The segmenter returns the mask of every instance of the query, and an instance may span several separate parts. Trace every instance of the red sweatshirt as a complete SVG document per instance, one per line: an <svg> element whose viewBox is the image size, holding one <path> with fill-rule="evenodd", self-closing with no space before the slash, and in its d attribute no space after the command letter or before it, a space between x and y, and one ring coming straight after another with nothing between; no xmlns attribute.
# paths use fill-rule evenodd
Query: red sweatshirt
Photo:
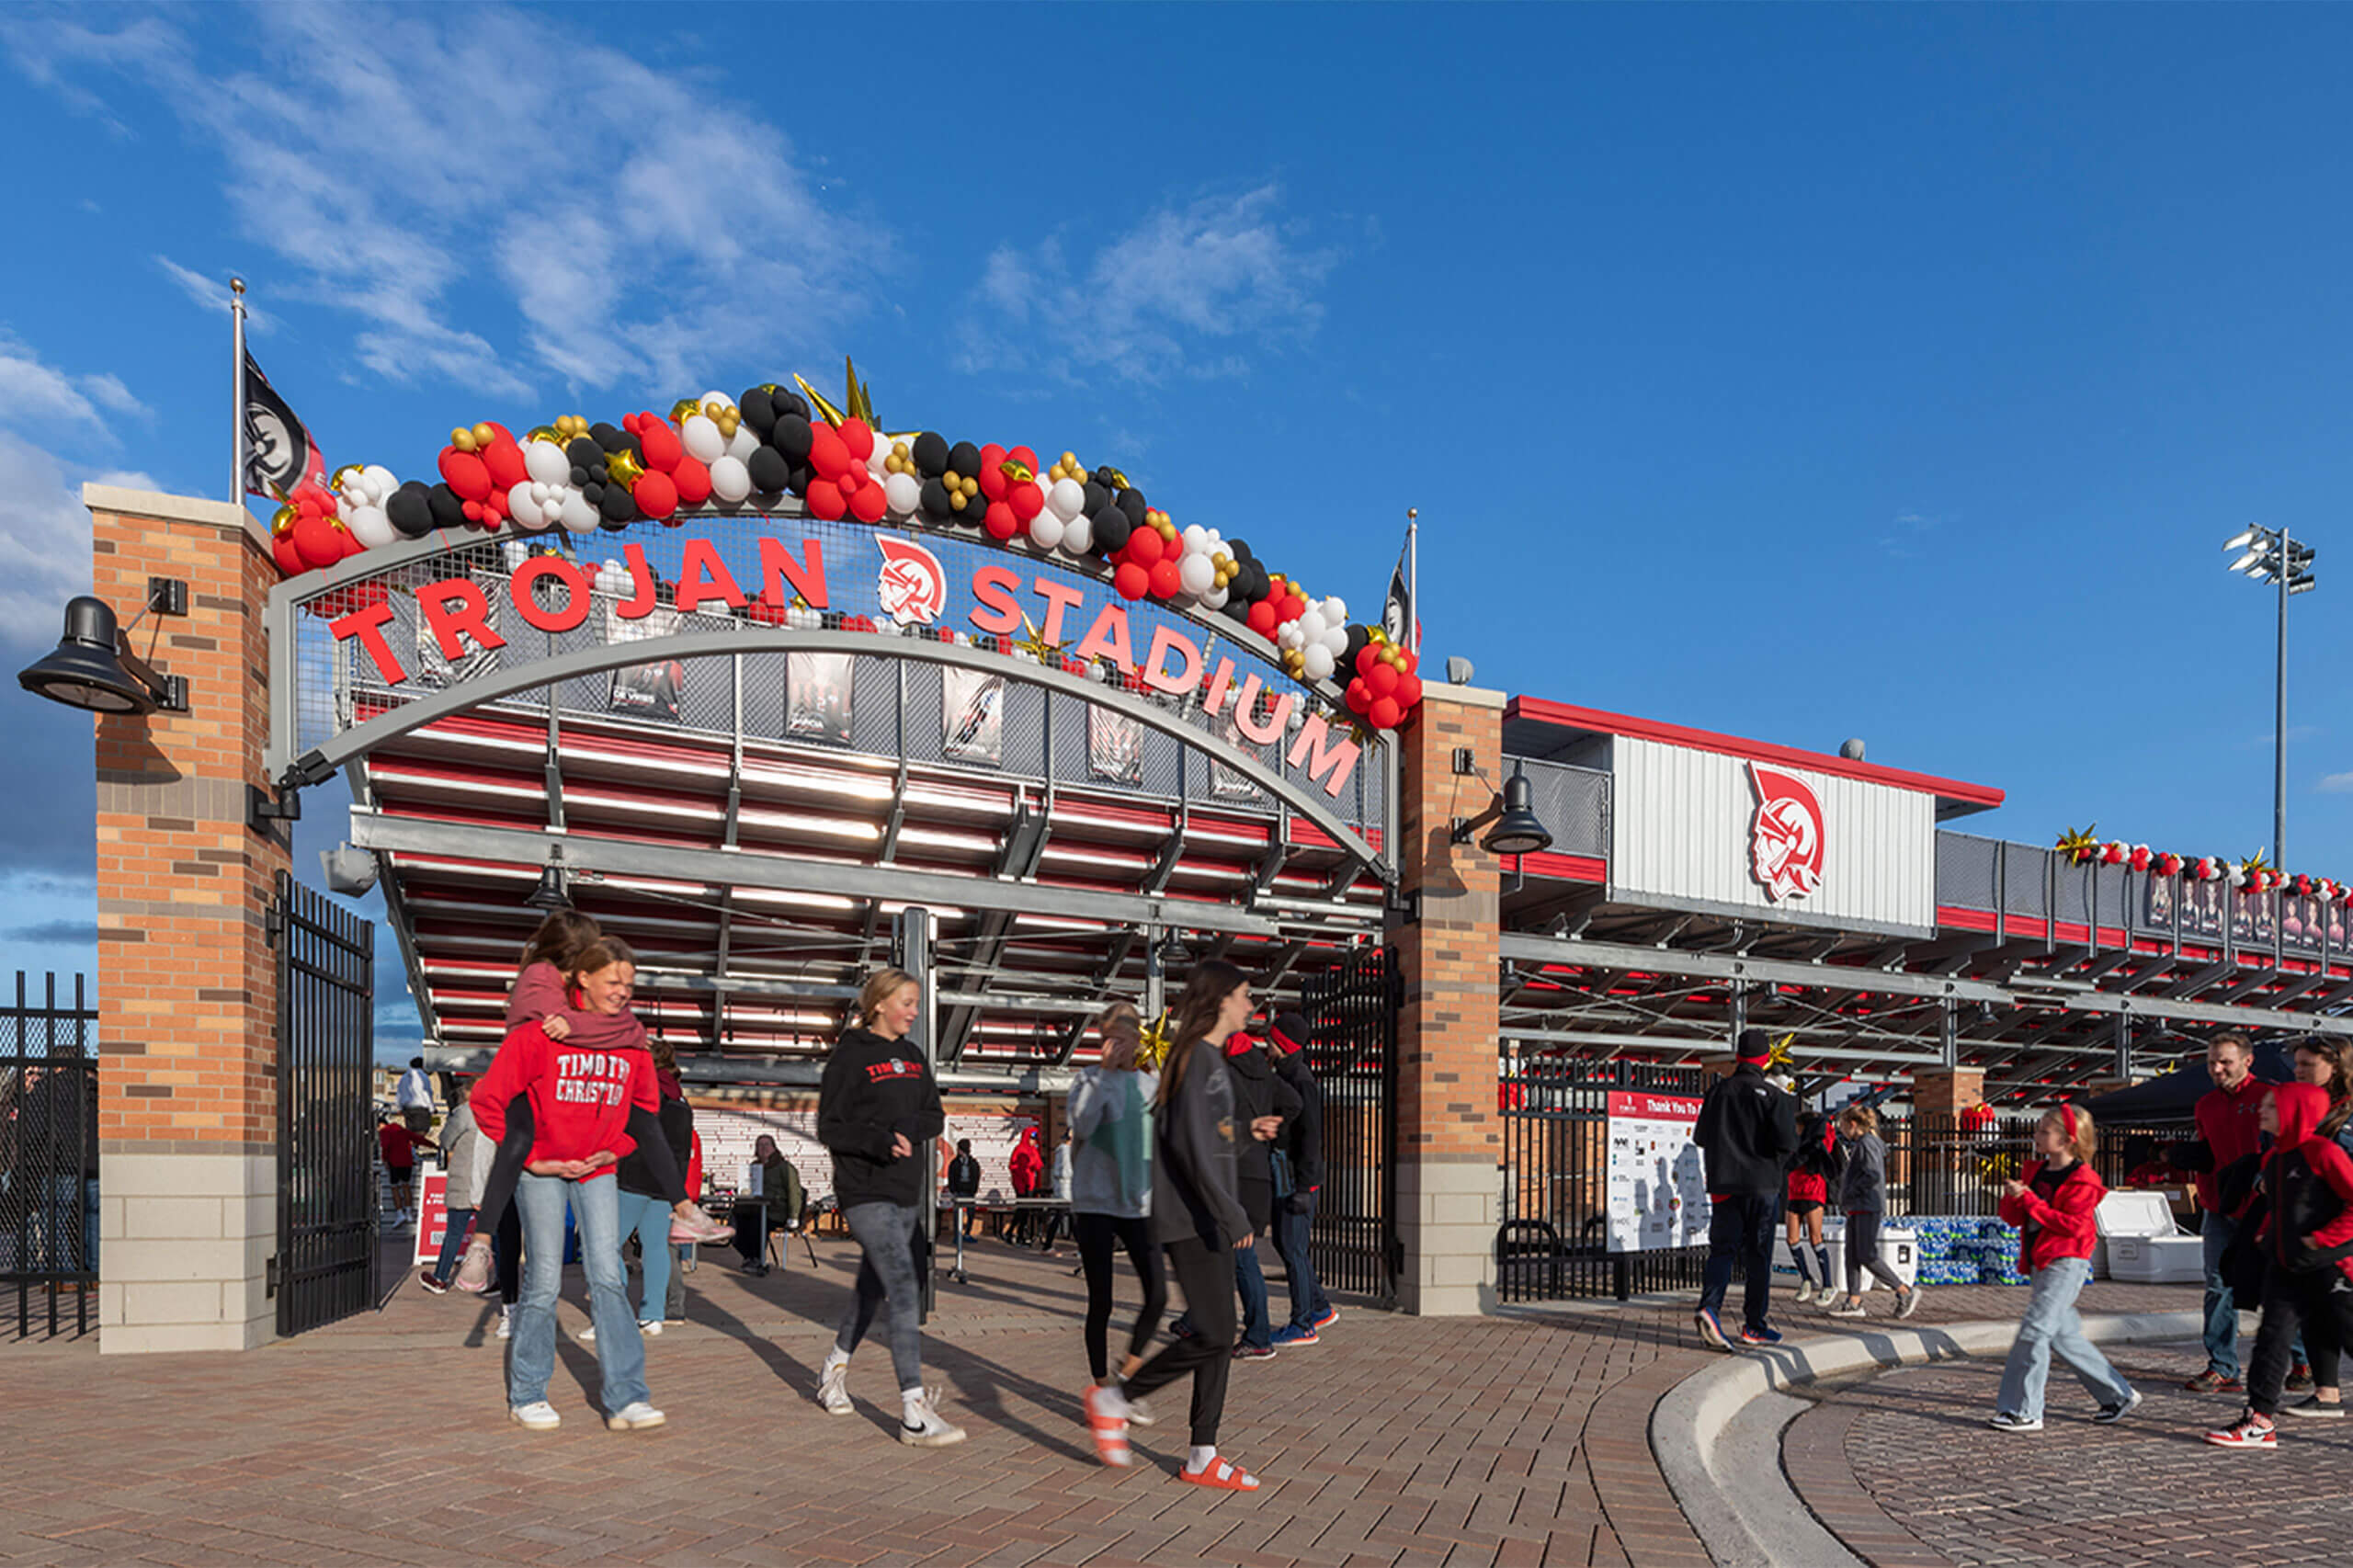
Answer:
<svg viewBox="0 0 2353 1568"><path fill-rule="evenodd" d="M2250 1075L2234 1092L2226 1093L2218 1087L2208 1092L2198 1101L2193 1114L2200 1137L2209 1146L2212 1155L2210 1169L2193 1174L2199 1207L2205 1212L2219 1212L2222 1207L2217 1181L2218 1174L2240 1159L2258 1152L2262 1137L2258 1120L2262 1101L2273 1086Z"/></svg>
<svg viewBox="0 0 2353 1568"><path fill-rule="evenodd" d="M2036 1160L2024 1171L2025 1190L2016 1198L2005 1197L1999 1206L1999 1218L2006 1223L2022 1227L2019 1268L2030 1274L2066 1257L2091 1258L2097 1238L2095 1211L2109 1189L2086 1162L2076 1162L2046 1199L2034 1187L2046 1164Z"/></svg>
<svg viewBox="0 0 2353 1568"><path fill-rule="evenodd" d="M2316 1125L2330 1107L2326 1090L2316 1085L2288 1084L2271 1086L2281 1129L2264 1166L2268 1210L2258 1234L2274 1256L2293 1268L2302 1254L2325 1252L2353 1240L2353 1162L2332 1135L2318 1133ZM2353 1279L2353 1256L2336 1260L2334 1267Z"/></svg>
<svg viewBox="0 0 2353 1568"><path fill-rule="evenodd" d="M526 1022L539 1023L551 1014L562 1017L571 1028L563 1044L589 1049L645 1049L646 1034L642 1021L630 1010L614 1015L597 1014L580 1006L570 994L560 971L551 963L542 960L526 967L518 974L511 991L505 1022L510 1032Z"/></svg>
<svg viewBox="0 0 2353 1568"><path fill-rule="evenodd" d="M585 1159L602 1150L627 1156L637 1145L625 1130L632 1106L657 1114L660 1101L651 1054L643 1050L588 1050L553 1043L535 1019L511 1031L470 1098L479 1128L494 1145L505 1136L507 1105L518 1094L527 1095L533 1117L532 1161Z"/></svg>

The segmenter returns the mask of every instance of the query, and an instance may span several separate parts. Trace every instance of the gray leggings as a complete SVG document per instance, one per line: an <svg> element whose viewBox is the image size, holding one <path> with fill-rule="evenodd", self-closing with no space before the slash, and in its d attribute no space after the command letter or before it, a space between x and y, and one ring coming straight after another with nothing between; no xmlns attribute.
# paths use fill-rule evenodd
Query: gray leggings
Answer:
<svg viewBox="0 0 2353 1568"><path fill-rule="evenodd" d="M1848 1213L1845 1234L1845 1264L1849 1295L1860 1295L1866 1271L1885 1286L1900 1294L1905 1290L1900 1278L1879 1255L1879 1233L1883 1215L1880 1210Z"/></svg>
<svg viewBox="0 0 2353 1568"><path fill-rule="evenodd" d="M890 1304L889 1341L894 1369L902 1392L923 1387L916 1263L918 1212L917 1207L874 1200L844 1208L842 1215L863 1252L854 1298L838 1328L835 1346L845 1355L855 1352L873 1321L878 1305L887 1297Z"/></svg>

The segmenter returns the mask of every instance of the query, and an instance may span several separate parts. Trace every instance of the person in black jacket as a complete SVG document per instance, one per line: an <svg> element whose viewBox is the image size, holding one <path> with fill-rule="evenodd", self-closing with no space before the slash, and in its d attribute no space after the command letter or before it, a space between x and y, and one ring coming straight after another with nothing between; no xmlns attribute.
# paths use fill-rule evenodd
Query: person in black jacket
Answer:
<svg viewBox="0 0 2353 1568"><path fill-rule="evenodd" d="M1733 1348L1719 1318L1736 1256L1745 1274L1742 1345L1768 1345L1780 1339L1768 1321L1771 1279L1771 1233L1788 1158L1797 1149L1796 1100L1764 1076L1770 1048L1764 1029L1747 1028L1739 1035L1736 1068L1708 1091L1693 1137L1704 1155L1707 1187L1711 1201L1710 1248L1695 1324L1703 1341L1719 1349Z"/></svg>
<svg viewBox="0 0 2353 1568"><path fill-rule="evenodd" d="M1238 1115L1251 1134L1238 1145L1239 1192L1253 1228L1252 1244L1234 1253L1236 1284L1243 1307L1242 1339L1233 1351L1239 1359L1267 1359L1275 1355L1267 1285L1256 1247L1256 1238L1272 1230L1279 1206L1270 1155L1301 1108L1298 1092L1278 1075L1261 1041L1246 1032L1236 1032L1224 1046L1224 1062L1235 1084Z"/></svg>
<svg viewBox="0 0 2353 1568"><path fill-rule="evenodd" d="M1312 1222L1324 1178L1322 1131L1323 1094L1303 1053L1310 1031L1303 1016L1287 1011L1271 1021L1266 1041L1279 1078L1300 1097L1301 1109L1289 1124L1279 1147L1289 1167L1290 1192L1278 1197L1273 1240L1286 1269L1291 1309L1290 1322L1272 1335L1276 1347L1317 1344L1320 1330L1330 1325L1338 1315L1326 1298L1309 1255Z"/></svg>
<svg viewBox="0 0 2353 1568"><path fill-rule="evenodd" d="M961 1210L961 1222L967 1237L976 1233L978 1209L975 1200L979 1192L982 1173L980 1164L972 1152L971 1139L960 1139L956 1146L957 1152L947 1170L947 1184L950 1196Z"/></svg>
<svg viewBox="0 0 2353 1568"><path fill-rule="evenodd" d="M1176 1042L1163 1070L1157 1097L1152 1210L1153 1226L1196 1320L1197 1332L1164 1348L1119 1388L1097 1384L1086 1389L1084 1407L1099 1458L1109 1466L1131 1463L1127 1430L1131 1404L1188 1372L1192 1375L1191 1449L1179 1479L1194 1484L1231 1491L1258 1491L1259 1480L1218 1455L1216 1444L1229 1378L1235 1316L1232 1266L1222 1254L1252 1244L1254 1233L1239 1196L1234 1079L1220 1068L1220 1045L1246 1023L1251 1008L1248 982L1239 970L1223 960L1206 960L1195 967L1171 1028Z"/></svg>
<svg viewBox="0 0 2353 1568"><path fill-rule="evenodd" d="M856 1291L822 1369L817 1400L830 1415L849 1415L855 1410L845 1385L849 1360L886 1297L890 1307L890 1346L904 1406L899 1440L911 1446L938 1447L962 1441L966 1433L939 1417L922 1382L918 1273L927 1162L946 1123L940 1096L926 1055L905 1039L918 1014L920 988L904 971L885 968L867 981L858 1001L858 1023L846 1031L827 1062L819 1090L818 1136L832 1155L835 1199L862 1254Z"/></svg>

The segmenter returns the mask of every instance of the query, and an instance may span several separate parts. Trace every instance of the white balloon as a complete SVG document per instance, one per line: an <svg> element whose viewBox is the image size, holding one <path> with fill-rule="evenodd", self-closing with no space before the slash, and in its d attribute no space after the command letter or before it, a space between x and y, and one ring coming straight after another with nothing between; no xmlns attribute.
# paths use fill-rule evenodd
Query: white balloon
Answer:
<svg viewBox="0 0 2353 1568"><path fill-rule="evenodd" d="M1289 651L1301 649L1303 641L1298 621L1294 620L1283 624L1278 628L1277 642L1279 648Z"/></svg>
<svg viewBox="0 0 2353 1568"><path fill-rule="evenodd" d="M547 441L534 441L526 444L523 449L526 468L531 478L548 485L562 485L569 483L572 471L571 459L559 444Z"/></svg>
<svg viewBox="0 0 2353 1568"><path fill-rule="evenodd" d="M1085 489L1079 482L1066 478L1053 483L1046 494L1046 508L1065 525L1080 519L1085 506Z"/></svg>
<svg viewBox="0 0 2353 1568"><path fill-rule="evenodd" d="M920 481L914 474L901 473L889 476L884 482L886 504L892 513L904 517L913 515L919 506L922 488Z"/></svg>
<svg viewBox="0 0 2353 1568"><path fill-rule="evenodd" d="M1180 580L1185 591L1197 597L1206 594L1214 588L1216 573L1214 564L1208 556L1199 553L1188 553L1181 560L1179 567Z"/></svg>
<svg viewBox="0 0 2353 1568"><path fill-rule="evenodd" d="M1327 627L1322 644L1336 656L1344 655L1348 642L1347 630L1343 624Z"/></svg>
<svg viewBox="0 0 2353 1568"><path fill-rule="evenodd" d="M1331 596L1324 600L1321 607L1326 626L1344 626L1347 619L1347 609L1344 600L1337 596Z"/></svg>
<svg viewBox="0 0 2353 1568"><path fill-rule="evenodd" d="M527 531L534 531L544 526L542 503L534 494L535 488L544 490L544 486L536 486L527 479L512 486L508 494L510 517L515 526Z"/></svg>
<svg viewBox="0 0 2353 1568"><path fill-rule="evenodd" d="M699 404L706 406L715 403L723 406L734 406L734 400L731 395L723 392L714 390L705 391L698 401Z"/></svg>
<svg viewBox="0 0 2353 1568"><path fill-rule="evenodd" d="M1327 629L1320 608L1311 607L1303 612L1295 624L1299 632L1302 645L1321 642Z"/></svg>
<svg viewBox="0 0 2353 1568"><path fill-rule="evenodd" d="M715 422L703 414L689 415L681 427L681 440L688 453L708 465L728 452L727 442Z"/></svg>
<svg viewBox="0 0 2353 1568"><path fill-rule="evenodd" d="M1321 643L1308 645L1302 652L1302 667L1307 676L1318 680L1328 679L1334 673L1336 662L1333 651Z"/></svg>
<svg viewBox="0 0 2353 1568"><path fill-rule="evenodd" d="M1188 553L1204 553L1208 549L1207 530L1199 525L1189 525L1183 529L1180 536L1184 549Z"/></svg>
<svg viewBox="0 0 2353 1568"><path fill-rule="evenodd" d="M1092 546L1092 520L1082 514L1068 520L1065 525L1061 546L1073 555L1085 554Z"/></svg>
<svg viewBox="0 0 2353 1568"><path fill-rule="evenodd" d="M347 520L347 528L362 546L372 549L392 543L398 536L387 515L381 506L370 505L358 507Z"/></svg>
<svg viewBox="0 0 2353 1568"><path fill-rule="evenodd" d="M714 497L726 504L738 504L750 494L752 487L750 476L744 461L731 454L722 454L709 465Z"/></svg>
<svg viewBox="0 0 2353 1568"><path fill-rule="evenodd" d="M608 558L597 570L593 584L597 592L619 597L628 593L631 586L631 576L627 570L617 561Z"/></svg>
<svg viewBox="0 0 2353 1568"><path fill-rule="evenodd" d="M398 481L389 469L381 465L369 464L363 471L362 477L366 483L371 503L380 506L398 488Z"/></svg>
<svg viewBox="0 0 2353 1568"><path fill-rule="evenodd" d="M1041 512L1029 523L1029 538L1040 550L1052 550L1063 542L1066 525L1051 512Z"/></svg>
<svg viewBox="0 0 2353 1568"><path fill-rule="evenodd" d="M736 433L727 440L725 454L745 463L761 444L756 434L748 424L739 423Z"/></svg>
<svg viewBox="0 0 2353 1568"><path fill-rule="evenodd" d="M557 519L565 529L576 534L586 534L597 530L601 520L597 508L588 503L584 494L579 490L567 488L563 493L558 510ZM621 570L615 564L614 571Z"/></svg>
<svg viewBox="0 0 2353 1568"><path fill-rule="evenodd" d="M1199 602L1203 608L1214 611L1222 609L1228 602L1230 596L1230 590L1225 588L1213 588L1199 596Z"/></svg>

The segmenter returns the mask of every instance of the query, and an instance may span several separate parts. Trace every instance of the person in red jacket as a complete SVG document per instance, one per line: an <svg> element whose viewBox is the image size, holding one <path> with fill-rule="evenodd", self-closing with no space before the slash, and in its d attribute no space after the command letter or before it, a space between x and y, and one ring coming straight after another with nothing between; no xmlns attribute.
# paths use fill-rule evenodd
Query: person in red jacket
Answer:
<svg viewBox="0 0 2353 1568"><path fill-rule="evenodd" d="M1836 1298L1824 1232L1824 1215L1829 1197L1829 1179L1839 1171L1839 1150L1836 1129L1828 1116L1815 1112L1801 1121L1799 1145L1787 1174L1784 1207L1786 1240L1800 1283L1794 1299L1802 1305L1818 1299L1826 1305Z"/></svg>
<svg viewBox="0 0 2353 1568"><path fill-rule="evenodd" d="M2269 1085L2254 1078L2252 1049L2242 1036L2225 1031L2211 1038L2207 1051L2207 1067L2215 1087L2198 1101L2194 1112L2199 1139L2174 1146L2166 1158L2175 1168L2194 1174L2205 1270L2204 1342L2209 1366L2184 1385L2193 1392L2237 1392L2243 1388L2237 1343L2239 1305L2219 1265L2238 1226L2221 1198L2221 1174L2237 1162L2259 1153L2261 1134L2256 1119Z"/></svg>
<svg viewBox="0 0 2353 1568"><path fill-rule="evenodd" d="M2093 1421L2105 1425L2121 1420L2142 1399L2084 1334L2075 1304L2089 1275L2096 1236L2095 1213L2107 1189L2089 1164L2096 1146L2096 1129L2089 1114L2065 1104L2043 1116L2035 1133L2036 1158L2018 1179L2006 1182L1999 1218L2021 1229L2019 1268L2032 1276L2032 1292L2005 1368L1992 1428L2015 1434L2042 1430L2045 1383L2053 1352L2067 1363L2099 1405Z"/></svg>
<svg viewBox="0 0 2353 1568"><path fill-rule="evenodd" d="M2259 1191L2241 1222L2254 1225L2265 1272L2262 1320L2254 1351L2248 1406L2235 1424L2206 1434L2207 1442L2228 1448L2275 1448L2275 1424L2300 1328L2325 1382L2334 1387L2341 1349L2353 1336L2353 1160L2320 1125L2332 1109L2325 1087L2295 1082L2268 1087L2259 1123L2274 1142L2264 1161ZM2300 1414L2333 1415L2338 1410L2310 1408L2308 1404L2292 1407Z"/></svg>
<svg viewBox="0 0 2353 1568"><path fill-rule="evenodd" d="M644 1352L638 1320L627 1299L613 1162L638 1147L629 1130L633 1113L652 1117L661 1104L654 1061L645 1048L597 1050L557 1042L536 1017L510 1032L470 1099L483 1135L495 1144L506 1135L509 1103L527 1098L532 1114L534 1139L513 1199L522 1218L525 1244L524 1290L512 1334L508 1372L509 1416L530 1431L552 1429L561 1419L545 1397L555 1353L555 1304L562 1278L566 1205L574 1215L589 1290L607 1426L617 1431L660 1426L666 1418L651 1403L643 1378ZM606 936L575 953L563 974L572 1006L606 1018L627 1010L633 988L634 955L624 942Z"/></svg>

